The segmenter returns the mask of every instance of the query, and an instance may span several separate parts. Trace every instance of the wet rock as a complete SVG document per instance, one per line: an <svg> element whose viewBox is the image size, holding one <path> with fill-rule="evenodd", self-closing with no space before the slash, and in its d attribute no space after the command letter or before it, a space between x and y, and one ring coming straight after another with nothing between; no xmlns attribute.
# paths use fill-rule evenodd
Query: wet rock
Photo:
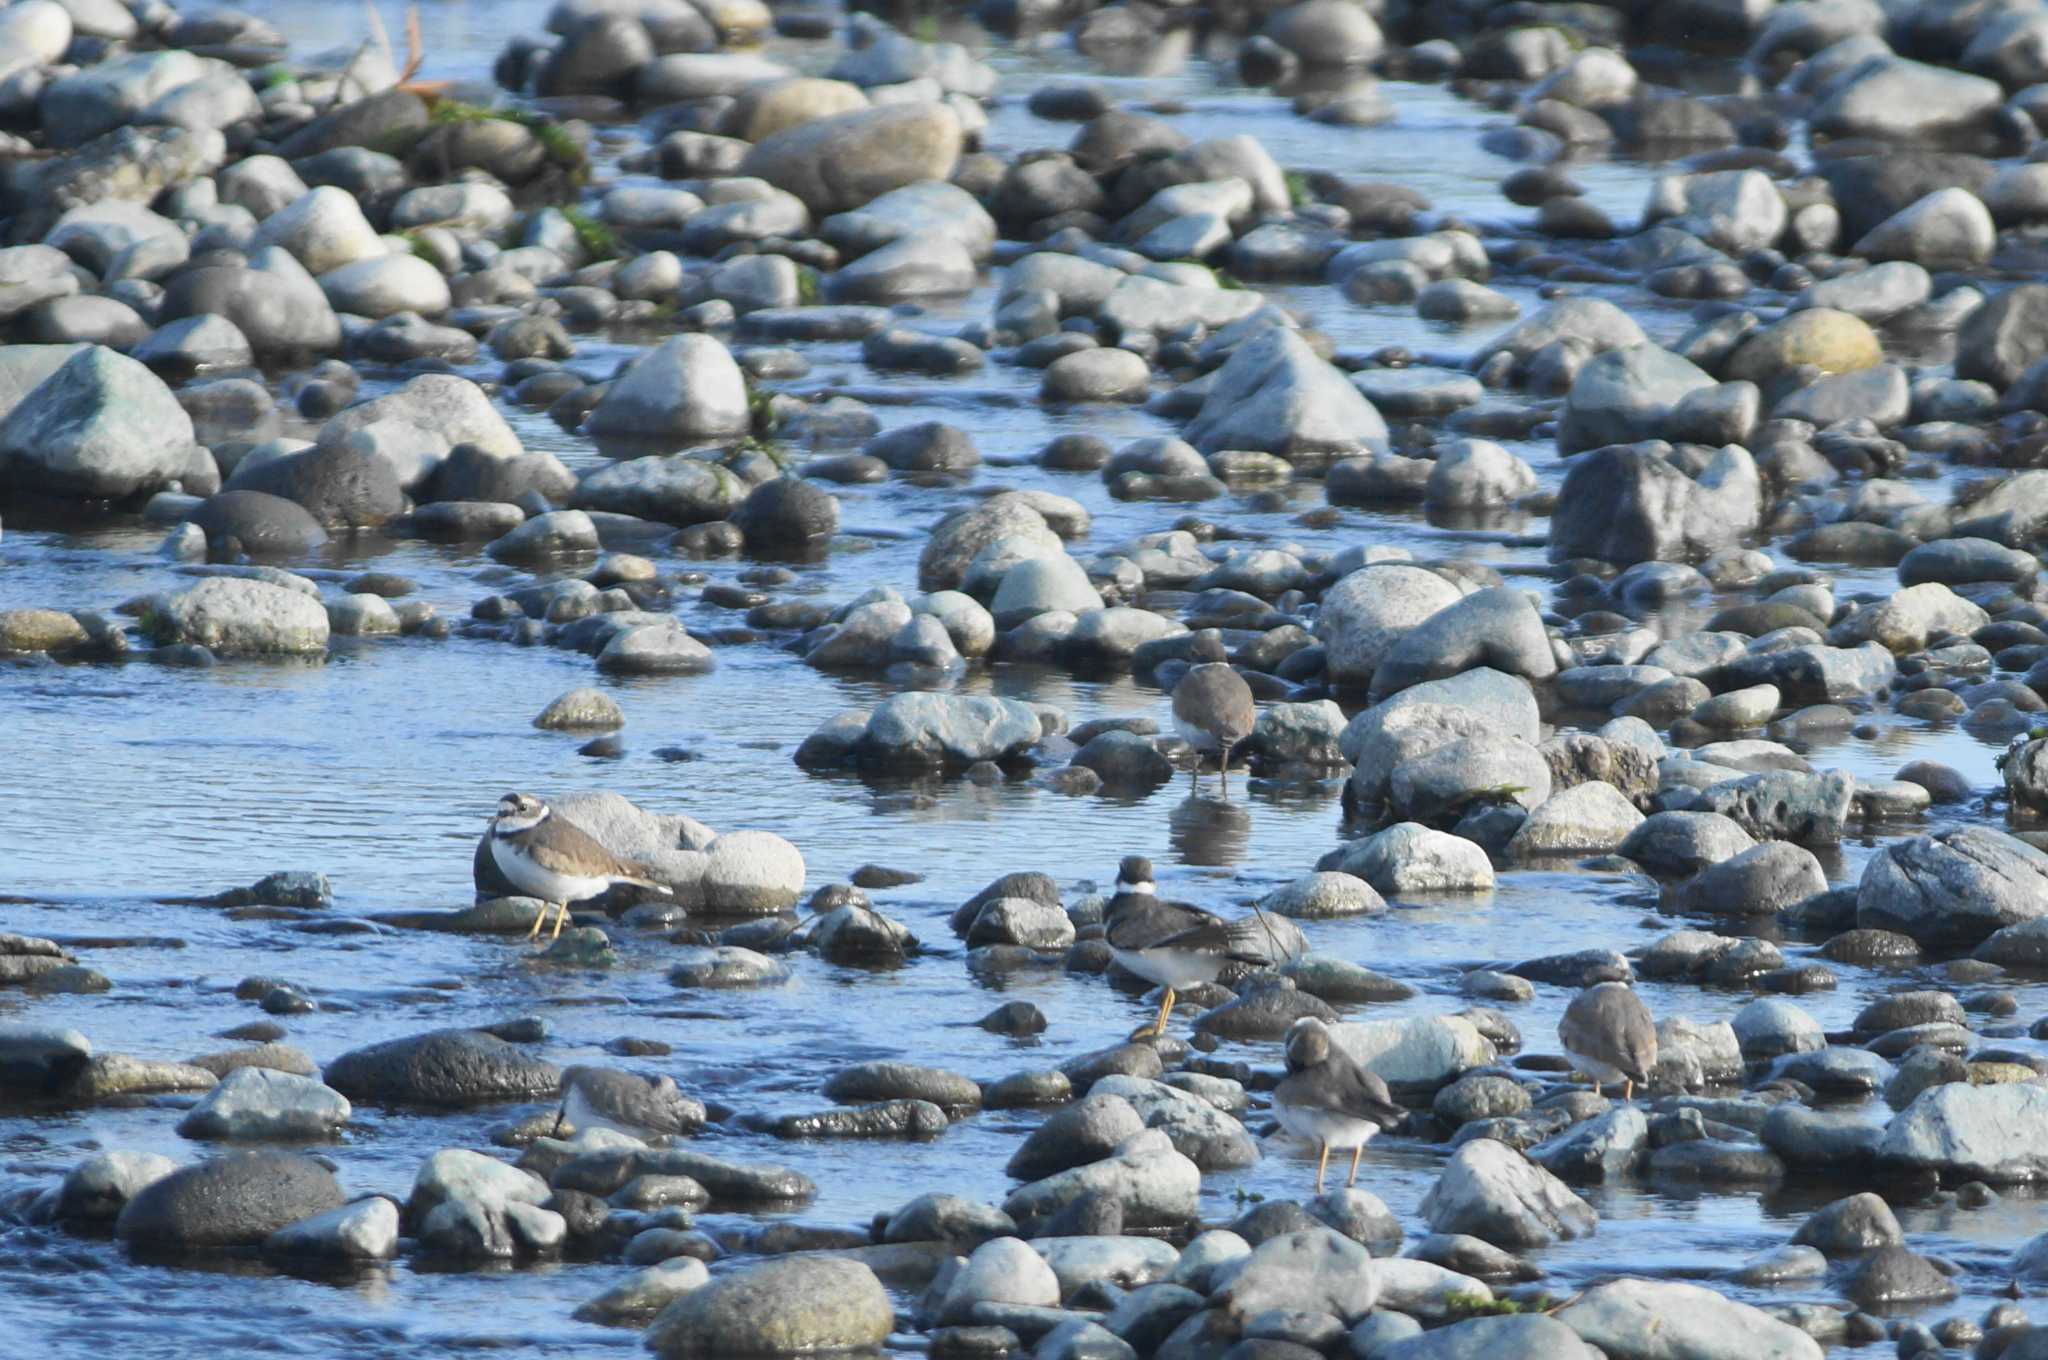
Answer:
<svg viewBox="0 0 2048 1360"><path fill-rule="evenodd" d="M178 1132L187 1138L237 1140L282 1139L316 1139L329 1137L351 1117L349 1100L317 1081L268 1068L242 1067L231 1070L179 1123Z"/></svg>
<svg viewBox="0 0 2048 1360"><path fill-rule="evenodd" d="M1204 453L1225 449L1258 449L1296 461L1385 447L1387 436L1385 422L1361 393L1312 351L1294 331L1274 326L1238 348L1215 376L1203 407L1186 429L1186 439Z"/></svg>
<svg viewBox="0 0 2048 1360"><path fill-rule="evenodd" d="M606 1323L626 1323L646 1321L678 1299L706 1285L710 1277L704 1262L684 1257L663 1262L640 1271L578 1307L573 1315L579 1320Z"/></svg>
<svg viewBox="0 0 2048 1360"><path fill-rule="evenodd" d="M1866 1308L1875 1310L1902 1305L1944 1301L1956 1297L1956 1286L1931 1261L1900 1246L1886 1246L1870 1252L1857 1262L1844 1281L1844 1291L1851 1300Z"/></svg>
<svg viewBox="0 0 2048 1360"><path fill-rule="evenodd" d="M263 1255L274 1260L343 1263L391 1260L397 1256L400 1237L400 1217L397 1205L387 1198L372 1197L315 1215L272 1232L262 1243Z"/></svg>
<svg viewBox="0 0 2048 1360"><path fill-rule="evenodd" d="M789 981L791 974L789 968L774 958L739 946L689 947L679 951L667 974L670 984L682 988L706 988L717 989L780 985Z"/></svg>
<svg viewBox="0 0 2048 1360"><path fill-rule="evenodd" d="M851 751L855 763L880 767L961 767L985 760L1002 761L1039 742L1042 728L1037 714L1025 704L1011 700L915 692L895 695L873 710Z"/></svg>
<svg viewBox="0 0 2048 1360"><path fill-rule="evenodd" d="M330 631L327 613L316 598L260 580L215 576L169 599L157 625L169 640L196 644L222 656L277 654L319 655L325 653Z"/></svg>
<svg viewBox="0 0 2048 1360"><path fill-rule="evenodd" d="M328 1086L355 1100L389 1105L460 1106L553 1098L560 1088L561 1074L555 1066L531 1057L518 1047L479 1030L445 1029L385 1042L349 1051L328 1064L323 1076Z"/></svg>
<svg viewBox="0 0 2048 1360"><path fill-rule="evenodd" d="M115 1236L138 1250L180 1252L260 1245L272 1232L340 1206L344 1197L332 1171L312 1158L277 1152L237 1153L185 1167L147 1185L132 1196L115 1223Z"/></svg>
<svg viewBox="0 0 2048 1360"><path fill-rule="evenodd" d="M97 1153L70 1170L58 1187L53 1213L59 1222L112 1223L124 1207L139 1191L174 1172L178 1165L169 1158L157 1154L121 1151Z"/></svg>

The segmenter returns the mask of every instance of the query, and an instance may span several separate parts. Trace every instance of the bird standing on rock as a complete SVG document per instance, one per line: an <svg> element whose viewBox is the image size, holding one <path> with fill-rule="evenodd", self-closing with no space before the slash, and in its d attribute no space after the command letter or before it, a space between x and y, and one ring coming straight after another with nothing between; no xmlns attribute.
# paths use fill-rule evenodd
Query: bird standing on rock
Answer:
<svg viewBox="0 0 2048 1360"><path fill-rule="evenodd" d="M1195 636L1192 653L1195 663L1173 688L1172 700L1173 714L1178 732L1194 749L1197 757L1191 773L1191 783L1198 792L1201 758L1204 753L1217 752L1223 797L1228 799L1228 770L1232 749L1251 735L1257 716L1251 686L1229 665L1219 632L1206 628Z"/></svg>
<svg viewBox="0 0 2048 1360"><path fill-rule="evenodd" d="M671 890L653 879L649 868L619 859L588 833L553 812L543 800L526 793L509 793L500 800L491 821L489 846L494 865L514 887L544 904L527 938L535 938L548 917L548 905L557 908L551 939L559 937L568 916L568 903L598 896L614 884L626 883L672 897Z"/></svg>
<svg viewBox="0 0 2048 1360"><path fill-rule="evenodd" d="M1134 974L1165 988L1157 1020L1133 1033L1131 1039L1164 1037L1177 989L1216 979L1230 961L1263 964L1271 960L1255 946L1264 918L1230 921L1188 904L1161 900L1156 894L1151 862L1142 856L1130 856L1121 860L1115 893L1105 911L1105 937L1117 962Z"/></svg>
<svg viewBox="0 0 2048 1360"><path fill-rule="evenodd" d="M1302 1017L1289 1028L1286 1041L1286 1063L1289 1075L1274 1089L1273 1108L1279 1123L1290 1133L1320 1145L1316 1190L1321 1195L1331 1149L1350 1149L1352 1156L1347 1188L1355 1183L1362 1147L1380 1131L1395 1127L1405 1115L1382 1079L1333 1047L1326 1024L1314 1017Z"/></svg>
<svg viewBox="0 0 2048 1360"><path fill-rule="evenodd" d="M1568 1006L1558 1028L1560 1040L1575 1069L1587 1075L1597 1087L1620 1082L1624 1088L1624 1100L1632 1098L1634 1084L1647 1083L1659 1057L1656 1026L1644 1002L1631 988L1619 982L1603 982L1581 991Z"/></svg>

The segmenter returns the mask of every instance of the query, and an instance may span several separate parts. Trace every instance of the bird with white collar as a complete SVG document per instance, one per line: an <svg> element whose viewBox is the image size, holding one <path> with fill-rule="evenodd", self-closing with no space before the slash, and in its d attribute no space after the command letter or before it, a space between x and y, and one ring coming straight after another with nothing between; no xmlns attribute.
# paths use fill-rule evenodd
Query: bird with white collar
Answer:
<svg viewBox="0 0 2048 1360"><path fill-rule="evenodd" d="M559 937L568 916L569 903L596 897L615 884L630 884L672 897L672 890L652 878L652 869L617 858L585 830L554 813L547 803L534 795L514 792L502 797L491 820L488 845L492 862L513 887L545 904L527 937L536 939L549 914L546 907L556 908L551 939Z"/></svg>

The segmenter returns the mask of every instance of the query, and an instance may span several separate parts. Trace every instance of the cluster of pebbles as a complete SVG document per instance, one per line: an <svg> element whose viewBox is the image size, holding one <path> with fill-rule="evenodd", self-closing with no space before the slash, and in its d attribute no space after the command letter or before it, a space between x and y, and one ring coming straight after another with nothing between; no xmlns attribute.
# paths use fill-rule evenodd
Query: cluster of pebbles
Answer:
<svg viewBox="0 0 2048 1360"><path fill-rule="evenodd" d="M1211 629L1260 702L1246 757L1263 778L1342 781L1345 825L1315 869L1265 898L1273 951L1193 990L1193 1040L1160 1037L985 1081L906 1062L860 1063L821 1078L817 1110L764 1121L779 1138L927 1138L991 1108L1051 1111L1017 1147L1001 1206L932 1191L855 1230L767 1216L740 1233L695 1226L703 1210L786 1213L816 1192L805 1173L694 1151L712 1111L669 1078L543 1060L544 1025L432 1031L313 1061L278 1023L314 1005L288 981L249 977L247 1046L170 1063L99 1051L75 1029L0 1026L0 1088L54 1108L182 1094L181 1135L229 1146L342 1138L356 1101L416 1110L531 1105L485 1150L430 1155L404 1201L346 1192L347 1153L239 1149L193 1163L110 1149L7 1207L18 1218L115 1235L149 1260L252 1248L277 1261L621 1262L636 1267L577 1316L635 1327L666 1357L917 1346L947 1357L1030 1351L1040 1359L1806 1358L1839 1343L2048 1356L2021 1307L1943 1314L1964 1265L1912 1248L1886 1200L1944 1195L1962 1213L2048 1173L2048 1066L2013 988L2048 964L2048 609L2038 599L2048 509L2048 212L2048 11L2026 3L1550 5L982 5L989 28L1058 26L1093 61L1200 47L1333 129L1398 121L1407 82L1440 81L1488 108L1515 221L1460 222L1407 186L1280 163L1249 134L1200 139L1086 81L1028 91L1032 112L1076 124L1066 151L984 151L999 77L985 60L885 23L738 0L567 0L498 57L503 95L410 84L374 44L329 68L297 64L261 18L145 0L23 0L0 10L0 490L18 523L159 523L178 589L0 612L0 651L26 667L324 660L342 638L473 639L581 652L601 675L691 678L742 646L893 687L881 703L824 717L795 763L1128 795L1169 782L1191 753L1143 716L1076 723L1050 705L955 691L961 677L1003 665L1140 676L1168 692ZM775 985L796 955L902 964L922 946L868 898L899 875L805 893L798 847L597 796L555 805L674 894L603 902L626 931L668 932L677 989ZM1713 927L1465 972L1457 1012L1346 1020L1411 988L1315 946L1314 923L1590 859ZM1201 1179L1257 1160L1283 1034L1313 1016L1410 1109L1393 1137L1444 1156L1417 1238L1365 1187L1201 1221ZM1829 1301L1754 1305L1699 1283L1614 1276L1562 1297L1543 1282L1542 1248L1599 1230L1580 1188L1650 1176L1734 1196L1805 1178L1841 1188L1782 1247L1728 1267L1731 1292L1786 1285ZM1663 1015L1648 1092L1627 1104L1584 1089L1503 1010L1553 989L1643 978L1758 993L1727 1022ZM854 345L868 370L936 390L1018 368L1048 408L1137 407L1172 433L983 449L969 420L889 424L881 389L811 381L810 347ZM1020 871L962 904L950 922L977 977L1051 967L1127 982L1102 939L1102 898ZM923 539L915 573L829 606L791 589L842 540L841 504L895 484ZM1952 724L2003 749L1995 789L1928 761L1873 780L1802 754L1884 723ZM392 573L318 567L326 544L365 533L483 549L472 608L448 618ZM1537 596L1486 564L1341 538L1347 507L1420 507L1433 523L1528 548ZM1344 350L1261 288L1330 309L1404 308L1465 338L1461 353ZM1639 221L1619 222L1574 182L1570 156L1604 150L1664 161ZM0 936L0 981L46 996L112 985L52 940ZM475 907L385 916L403 928L517 934L536 918L479 857ZM1027 465L1157 512L1152 531L1099 543L1083 500L990 475ZM1896 969L1905 984L1830 1034L1795 1001L1852 969ZM333 910L318 875L278 874L213 905L270 915ZM1321 483L1300 543L1233 532L1230 506L1283 507ZM574 691L536 721L604 742L623 717L603 691ZM613 941L590 914L542 959L603 968ZM941 334L920 311L991 284L987 317ZM1741 72L1725 93L1684 93L1690 43ZM526 448L506 410L547 413L575 455ZM2000 1245L2012 1279L2048 1279L2048 1236ZM1015 1002L984 1023L1029 1034L1045 1017ZM733 625L691 633L678 608L725 608ZM1826 869L1854 841L1871 850L1846 882Z"/></svg>

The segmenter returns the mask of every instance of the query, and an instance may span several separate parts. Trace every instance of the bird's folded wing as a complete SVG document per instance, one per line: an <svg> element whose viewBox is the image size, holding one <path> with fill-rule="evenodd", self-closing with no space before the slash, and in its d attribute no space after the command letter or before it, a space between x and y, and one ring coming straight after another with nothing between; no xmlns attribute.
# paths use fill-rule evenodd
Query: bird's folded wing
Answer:
<svg viewBox="0 0 2048 1360"><path fill-rule="evenodd" d="M1168 948L1222 952L1230 946L1227 926L1220 918L1195 908L1163 902L1154 902L1128 909L1108 925L1106 937L1113 948L1132 950Z"/></svg>

